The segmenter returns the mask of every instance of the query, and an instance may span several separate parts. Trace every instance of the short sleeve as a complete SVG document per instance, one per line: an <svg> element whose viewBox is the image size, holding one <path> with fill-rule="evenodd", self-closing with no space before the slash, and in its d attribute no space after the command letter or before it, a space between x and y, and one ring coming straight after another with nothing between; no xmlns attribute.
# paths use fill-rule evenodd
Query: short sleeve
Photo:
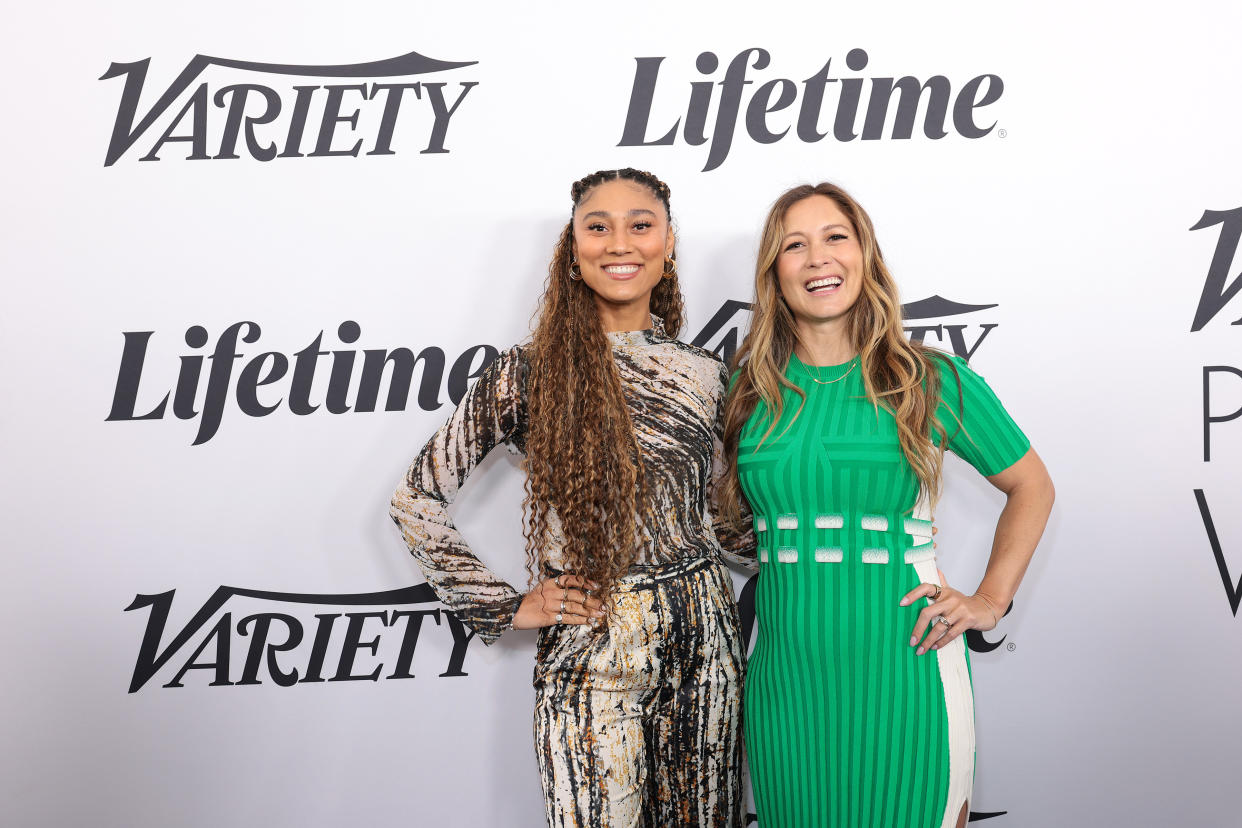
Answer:
<svg viewBox="0 0 1242 828"><path fill-rule="evenodd" d="M973 371L965 361L955 356L944 356L935 360L939 367L941 379L941 398L936 417L948 436L948 449L986 476L997 474L1017 462L1030 449L1030 441L1017 425L983 377Z"/></svg>

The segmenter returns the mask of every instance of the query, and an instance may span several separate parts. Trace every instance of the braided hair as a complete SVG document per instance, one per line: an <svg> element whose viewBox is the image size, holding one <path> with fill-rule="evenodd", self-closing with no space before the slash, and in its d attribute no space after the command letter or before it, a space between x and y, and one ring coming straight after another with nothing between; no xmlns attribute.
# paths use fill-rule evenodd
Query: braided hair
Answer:
<svg viewBox="0 0 1242 828"><path fill-rule="evenodd" d="M667 220L671 223L670 190L668 185L649 171L627 168L597 171L573 183L570 192L575 211L590 192L605 182L620 180L630 181L644 186L651 191L664 207ZM652 291L650 312L662 319L666 333L674 339L680 331L684 313L683 300L675 276L676 249L669 255L674 264L674 278L662 279Z"/></svg>
<svg viewBox="0 0 1242 828"><path fill-rule="evenodd" d="M642 539L636 527L646 521L645 483L638 444L608 340L600 321L593 291L583 280L571 278L574 238L572 215L560 234L550 265L530 349L530 368L527 380L528 424L524 466L526 470L524 536L532 583L546 566L545 551L551 544L551 518L554 513L565 541L563 556L567 572L585 577L599 585L601 600L607 600L618 578L626 572L637 557ZM595 172L573 183L570 190L574 211L595 188L609 181L627 180L647 188L661 203L670 222L670 187L648 171L626 168ZM650 313L662 318L667 335L675 338L683 322L683 301L674 271L671 278L661 278L651 294Z"/></svg>

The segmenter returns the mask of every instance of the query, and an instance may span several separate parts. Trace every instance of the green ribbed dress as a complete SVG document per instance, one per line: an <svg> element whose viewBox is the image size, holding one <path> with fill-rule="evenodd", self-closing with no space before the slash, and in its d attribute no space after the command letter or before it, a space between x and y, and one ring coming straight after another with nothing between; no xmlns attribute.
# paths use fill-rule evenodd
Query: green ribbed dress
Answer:
<svg viewBox="0 0 1242 828"><path fill-rule="evenodd" d="M785 376L808 394L800 414L798 396L786 389L782 419L760 448L768 423L761 405L743 428L739 451L740 482L754 513L760 565L756 596L758 636L746 677L746 741L760 828L849 828L953 826L960 808L970 797L974 766L973 699L963 638L919 657L908 643L923 601L900 608L901 597L922 582L937 581L929 512L919 497L918 481L900 451L894 417L866 400L857 362L809 369L832 384L814 383L806 366L792 356ZM1004 470L1026 454L1030 444L984 381L961 360L950 356L940 367L943 391L938 416L949 433L948 448L987 476Z"/></svg>

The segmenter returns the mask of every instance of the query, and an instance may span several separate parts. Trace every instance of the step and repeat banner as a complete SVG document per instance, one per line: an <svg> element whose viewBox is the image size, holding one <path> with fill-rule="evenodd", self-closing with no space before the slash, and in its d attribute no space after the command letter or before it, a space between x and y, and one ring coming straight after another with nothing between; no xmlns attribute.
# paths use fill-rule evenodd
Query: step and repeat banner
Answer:
<svg viewBox="0 0 1242 828"><path fill-rule="evenodd" d="M387 515L389 494L409 462L497 352L526 337L575 178L600 168L648 168L670 184L689 319L682 338L729 357L746 332L757 236L768 205L791 184L829 180L847 187L870 212L901 288L909 336L967 358L987 378L1048 464L1059 494L1049 529L1013 606L994 632L971 634L979 757L972 819L993 826L1236 825L1242 643L1242 193L1236 5L856 4L585 6L579 4L217 3L208 8L126 0L74 10L29 5L11 14L4 58L2 383L3 695L0 824L16 826L540 826L544 817L531 737L533 633L513 633L487 648L429 591ZM453 513L478 555L516 584L524 583L518 459L498 451L472 477ZM971 591L980 580L1003 497L954 458L938 519L940 565L952 585Z"/></svg>

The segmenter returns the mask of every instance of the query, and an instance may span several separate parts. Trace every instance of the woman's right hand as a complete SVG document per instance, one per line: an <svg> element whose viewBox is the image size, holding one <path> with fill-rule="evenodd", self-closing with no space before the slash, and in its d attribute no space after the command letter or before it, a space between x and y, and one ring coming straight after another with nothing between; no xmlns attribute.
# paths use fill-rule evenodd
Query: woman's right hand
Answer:
<svg viewBox="0 0 1242 828"><path fill-rule="evenodd" d="M563 574L555 578L542 581L525 595L514 617L512 624L515 629L531 629L560 624L593 624L606 614L598 599L590 597L590 591L599 587L579 576Z"/></svg>

